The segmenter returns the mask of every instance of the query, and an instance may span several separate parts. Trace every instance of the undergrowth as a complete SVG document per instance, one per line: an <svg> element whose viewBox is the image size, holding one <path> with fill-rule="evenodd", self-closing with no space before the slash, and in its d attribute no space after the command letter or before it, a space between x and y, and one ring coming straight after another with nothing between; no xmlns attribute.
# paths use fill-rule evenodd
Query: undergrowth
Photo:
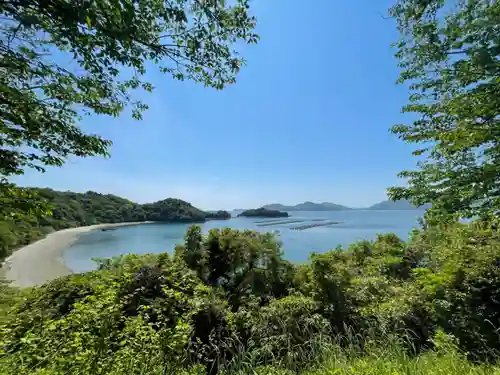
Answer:
<svg viewBox="0 0 500 375"><path fill-rule="evenodd" d="M205 237L198 226L191 227L186 234L185 243L176 247L174 254L130 255L99 261L99 270L58 279L37 288L18 290L3 285L0 300L0 374L71 375L96 374L124 375L129 374L183 374L187 375L276 374L498 374L500 311L500 237L496 226L481 222L427 228L413 233L407 243L390 234L322 254L311 254L308 264L294 265L283 259L281 245L273 235L227 229L212 231Z"/></svg>

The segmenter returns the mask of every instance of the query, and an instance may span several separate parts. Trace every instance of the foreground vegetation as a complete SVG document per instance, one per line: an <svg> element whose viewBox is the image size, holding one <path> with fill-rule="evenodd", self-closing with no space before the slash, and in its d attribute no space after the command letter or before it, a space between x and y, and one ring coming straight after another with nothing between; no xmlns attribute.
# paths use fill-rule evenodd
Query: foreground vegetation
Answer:
<svg viewBox="0 0 500 375"><path fill-rule="evenodd" d="M312 254L308 264L294 265L283 259L280 245L271 234L225 229L212 231L204 238L198 225L191 227L186 234L184 245L177 246L173 255L167 253L142 256L131 255L101 261L99 270L55 280L41 287L12 294L2 316L0 369L5 373L66 374L183 374L250 373L259 368L262 374L298 373L322 374L326 367L336 373L429 373L446 374L462 368L472 374L488 373L500 350L500 339L497 329L500 325L500 232L491 224L478 222L468 225L457 224L415 232L407 244L390 234L322 254Z"/></svg>
<svg viewBox="0 0 500 375"><path fill-rule="evenodd" d="M48 189L31 188L26 190L31 196L31 205L35 199L51 209L50 214L37 217L24 215L20 218L12 217L0 220L0 260L9 255L14 249L38 240L52 231L74 227L106 223L153 221L164 222L202 222L209 219L227 219L231 217L227 211L205 212L194 207L190 204L182 200L169 198L161 201L145 204L138 204L117 196L109 194L101 194L89 191L85 193L61 192Z"/></svg>

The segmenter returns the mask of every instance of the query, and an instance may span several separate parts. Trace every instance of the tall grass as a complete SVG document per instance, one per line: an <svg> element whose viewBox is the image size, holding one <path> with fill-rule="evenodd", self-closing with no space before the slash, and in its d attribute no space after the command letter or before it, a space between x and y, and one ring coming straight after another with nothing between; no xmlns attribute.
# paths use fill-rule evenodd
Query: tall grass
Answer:
<svg viewBox="0 0 500 375"><path fill-rule="evenodd" d="M220 374L227 375L334 375L433 375L466 374L475 375L500 374L500 367L488 364L474 364L467 359L466 353L461 352L455 343L453 337L440 332L436 335L433 348L416 355L411 347L411 332L406 335L396 335L390 332L380 333L375 330L362 337L347 328L343 334L311 336L309 341L304 345L297 346L289 345L284 352L287 354L279 358L265 353L265 348L238 353Z"/></svg>
<svg viewBox="0 0 500 375"><path fill-rule="evenodd" d="M360 375L448 375L456 374L465 375L495 375L500 374L500 367L486 364L474 364L468 361L465 354L460 352L456 347L452 346L428 351L416 356L410 355L407 349L394 341L388 341L386 345L369 347L361 350L355 345L344 347L332 342L324 342L316 353L316 357L309 355L303 358L303 369L291 368L282 361L265 364L249 366L242 366L242 363L233 363L234 367L224 372L224 375Z"/></svg>
<svg viewBox="0 0 500 375"><path fill-rule="evenodd" d="M114 363L101 368L94 363L82 364L67 371L63 374L80 375L89 374L88 369L92 368L94 373L110 375L168 375L172 374L187 375L240 375L446 375L454 374L469 375L500 375L500 367L488 364L475 364L467 360L466 353L461 352L452 337L440 332L434 338L433 347L416 355L411 346L411 332L407 335L395 334L389 331L380 333L380 329L369 330L363 336L345 327L343 334L311 334L298 327L294 334L304 335L306 341L296 345L289 332L279 332L276 338L284 345L276 352L276 345L252 345L252 338L246 346L236 337L228 345L234 349L233 357L227 362L215 360L213 368L193 364L192 354L187 349L184 355L170 357L150 346L147 338L137 341L133 352L115 355ZM32 368L29 373L39 375L63 375L49 366L42 369ZM0 356L0 374L12 374L12 362L6 361L6 356ZM97 357L88 360L100 362ZM212 348L217 353L218 347Z"/></svg>

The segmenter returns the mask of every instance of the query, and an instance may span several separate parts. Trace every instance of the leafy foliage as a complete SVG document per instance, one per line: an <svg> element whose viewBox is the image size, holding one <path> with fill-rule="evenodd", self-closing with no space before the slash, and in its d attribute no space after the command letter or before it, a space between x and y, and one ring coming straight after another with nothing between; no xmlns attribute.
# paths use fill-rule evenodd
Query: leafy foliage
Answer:
<svg viewBox="0 0 500 375"><path fill-rule="evenodd" d="M400 176L408 179L409 187L390 188L391 199L408 199L417 205L432 203L433 211L465 217L486 216L500 212L500 46L498 36L500 32L500 2L487 0L468 0L456 2L437 0L400 0L390 11L397 20L403 38L397 45L397 56L403 70L399 81L409 83L413 92L410 97L411 103L404 108L405 112L418 113L418 119L411 124L394 126L392 131L406 141L424 144L413 154L427 156L419 165L419 170L402 172Z"/></svg>
<svg viewBox="0 0 500 375"><path fill-rule="evenodd" d="M139 118L147 106L133 98L130 92L139 88L150 92L154 87L143 79L148 61L155 63L161 71L181 80L189 79L219 89L235 81L235 77L244 61L231 47L237 40L256 44L258 37L253 32L256 20L248 14L248 0L238 0L233 2L186 0L163 1L89 0L48 2L37 0L28 1L6 0L0 4L1 23L0 34L0 175L7 176L23 173L27 167L42 170L48 165L61 166L69 155L83 156L106 155L111 142L98 136L84 133L76 123L81 115L94 114L117 116L131 103L134 118Z"/></svg>
<svg viewBox="0 0 500 375"><path fill-rule="evenodd" d="M28 220L32 217L36 217L49 214L46 206L42 204L36 198L36 192L31 189L21 188L6 181L0 181L2 185L0 192L0 220Z"/></svg>
<svg viewBox="0 0 500 375"><path fill-rule="evenodd" d="M3 297L3 309L0 336L1 348L0 371L43 374L75 374L92 373L115 374L137 373L236 374L256 373L267 374L318 374L326 368L333 373L399 373L454 373L459 369L472 374L492 373L488 365L474 366L466 359L495 361L498 357L500 317L499 233L495 226L475 222L427 228L414 233L408 244L390 234L322 254L312 254L309 263L295 266L283 259L280 245L271 234L226 229L213 230L205 237L198 226L189 228L183 245L177 246L174 256L168 254L132 255L101 261L98 271L57 279L41 287L25 291L22 298L11 292Z"/></svg>

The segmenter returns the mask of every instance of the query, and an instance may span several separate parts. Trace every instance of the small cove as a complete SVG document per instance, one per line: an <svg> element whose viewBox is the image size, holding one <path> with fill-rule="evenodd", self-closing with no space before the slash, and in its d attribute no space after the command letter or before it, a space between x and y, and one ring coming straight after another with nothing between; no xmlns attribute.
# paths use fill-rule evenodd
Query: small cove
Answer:
<svg viewBox="0 0 500 375"><path fill-rule="evenodd" d="M345 247L354 242L363 239L370 240L375 239L378 233L394 233L406 241L412 228L418 227L418 220L424 213L420 210L404 210L400 211L392 210L381 211L367 210L354 210L349 211L314 212L306 211L291 212L290 221L301 221L300 225L313 224L324 220L341 222L330 226L318 226L302 230L292 230L297 225L284 220L274 225L262 226L262 220L254 218L233 217L229 220L213 220L201 224L202 229L205 233L214 228L252 229L262 232L276 232L283 244L285 258L291 261L299 263L307 261L309 254L314 251L323 253L340 245ZM190 224L151 224L117 228L112 231L94 231L84 234L70 247L64 251L64 263L75 272L82 272L91 270L95 268L95 263L91 258L105 258L130 253L142 254L164 252L172 252L176 244L182 243L184 234Z"/></svg>

